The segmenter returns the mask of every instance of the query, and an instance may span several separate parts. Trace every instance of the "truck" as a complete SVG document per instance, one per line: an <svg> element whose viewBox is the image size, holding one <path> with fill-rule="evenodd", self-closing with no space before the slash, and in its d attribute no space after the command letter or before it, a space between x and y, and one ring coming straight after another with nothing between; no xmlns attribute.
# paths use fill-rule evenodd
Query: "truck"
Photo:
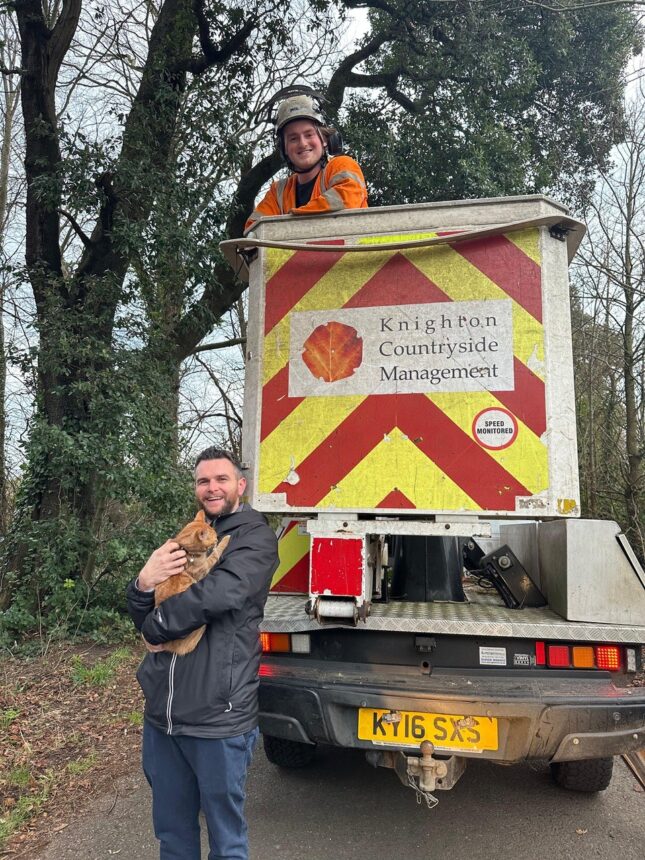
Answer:
<svg viewBox="0 0 645 860"><path fill-rule="evenodd" d="M305 767L325 745L364 750L370 764L389 768L431 808L439 790L452 790L473 757L507 765L530 761L548 762L555 782L566 789L597 793L609 786L615 756L624 756L641 782L645 777L645 688L634 682L642 668L645 633L645 572L617 523L580 518L568 266L586 230L558 201L536 195L340 211L318 216L261 219L248 237L223 243L223 254L250 283L243 444L251 504L279 522L280 566L274 576L261 630L260 727L268 760L282 768Z"/></svg>

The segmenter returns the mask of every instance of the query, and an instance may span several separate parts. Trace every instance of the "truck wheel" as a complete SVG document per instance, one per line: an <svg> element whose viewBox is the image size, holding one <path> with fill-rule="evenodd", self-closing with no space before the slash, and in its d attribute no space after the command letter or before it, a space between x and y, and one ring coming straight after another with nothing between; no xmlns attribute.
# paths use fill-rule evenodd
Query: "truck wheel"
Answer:
<svg viewBox="0 0 645 860"><path fill-rule="evenodd" d="M263 743L266 756L271 763L284 768L298 768L306 766L311 763L315 755L316 746L268 735L263 735Z"/></svg>
<svg viewBox="0 0 645 860"><path fill-rule="evenodd" d="M612 776L614 760L612 756L598 759L558 762L551 765L551 771L554 781L560 786L568 790L591 793L603 791L609 786Z"/></svg>

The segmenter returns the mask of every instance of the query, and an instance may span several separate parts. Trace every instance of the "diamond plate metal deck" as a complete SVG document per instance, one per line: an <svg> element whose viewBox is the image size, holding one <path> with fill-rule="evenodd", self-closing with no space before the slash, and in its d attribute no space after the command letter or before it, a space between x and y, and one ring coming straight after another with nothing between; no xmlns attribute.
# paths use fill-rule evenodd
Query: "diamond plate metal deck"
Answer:
<svg viewBox="0 0 645 860"><path fill-rule="evenodd" d="M359 628L368 630L496 637L566 640L618 643L645 643L645 627L567 621L548 608L527 608L515 611L499 604L494 594L477 594L477 602L461 603L436 602L432 603L392 602L385 604L372 604L371 613L365 624L359 622ZM271 595L267 602L262 630L274 632L303 632L320 630L322 626L305 615L306 596Z"/></svg>

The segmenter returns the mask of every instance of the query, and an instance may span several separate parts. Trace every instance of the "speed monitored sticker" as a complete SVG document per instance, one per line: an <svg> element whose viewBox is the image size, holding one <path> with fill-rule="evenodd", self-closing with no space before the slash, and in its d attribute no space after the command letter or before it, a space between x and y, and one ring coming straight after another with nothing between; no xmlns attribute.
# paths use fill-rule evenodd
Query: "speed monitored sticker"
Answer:
<svg viewBox="0 0 645 860"><path fill-rule="evenodd" d="M510 411L500 407L484 409L476 415L473 421L472 430L473 437L485 448L496 450L507 448L516 440L518 432L517 421Z"/></svg>

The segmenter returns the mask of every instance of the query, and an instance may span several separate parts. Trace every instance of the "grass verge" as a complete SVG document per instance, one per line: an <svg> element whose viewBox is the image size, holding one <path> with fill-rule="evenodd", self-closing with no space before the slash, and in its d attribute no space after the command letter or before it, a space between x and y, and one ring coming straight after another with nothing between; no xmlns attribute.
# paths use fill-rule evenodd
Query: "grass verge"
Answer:
<svg viewBox="0 0 645 860"><path fill-rule="evenodd" d="M143 654L139 643L122 647L97 646L93 644L60 644L49 648L46 654L27 658L3 658L0 664L0 856L37 860L41 846L70 821L71 810L81 811L95 792L108 790L116 778L138 767L143 703L134 674Z"/></svg>

